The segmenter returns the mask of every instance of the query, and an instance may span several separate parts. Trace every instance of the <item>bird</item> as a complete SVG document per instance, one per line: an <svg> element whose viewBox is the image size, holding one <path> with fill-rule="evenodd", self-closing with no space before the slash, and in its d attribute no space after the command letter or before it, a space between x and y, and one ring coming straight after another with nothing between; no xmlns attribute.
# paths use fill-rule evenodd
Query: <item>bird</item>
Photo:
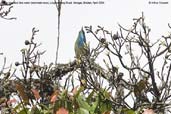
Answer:
<svg viewBox="0 0 171 114"><path fill-rule="evenodd" d="M88 61L88 57L90 53L90 48L88 44L86 42L86 38L85 33L82 27L78 34L77 38L75 42L75 47L74 45L75 50L76 62L80 67L81 75L80 79L81 85L86 85L87 80L86 76L87 78L86 74L87 74L85 69L87 66L86 62Z"/></svg>
<svg viewBox="0 0 171 114"><path fill-rule="evenodd" d="M80 30L77 38L75 42L75 48L74 46L75 50L75 54L77 59L80 60L81 60L82 57L85 57L89 55L90 49L89 51L89 46L86 42L86 38L85 33L82 27L81 30Z"/></svg>

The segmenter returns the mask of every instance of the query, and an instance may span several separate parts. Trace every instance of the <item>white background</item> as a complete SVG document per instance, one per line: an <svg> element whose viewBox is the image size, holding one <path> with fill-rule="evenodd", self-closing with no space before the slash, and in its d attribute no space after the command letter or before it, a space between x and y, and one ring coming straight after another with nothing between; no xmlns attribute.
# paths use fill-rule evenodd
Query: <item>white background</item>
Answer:
<svg viewBox="0 0 171 114"><path fill-rule="evenodd" d="M116 32L118 27L117 23L130 28L133 23L132 19L140 16L143 11L146 18L146 22L151 29L151 39L156 39L160 38L163 34L168 34L169 30L167 24L171 22L171 3L167 0L168 4L149 4L149 0L104 0L104 4L88 5L78 5L74 4L70 5L62 5L61 22L61 32L59 54L59 62L66 63L74 59L74 43L79 31L82 26L87 26L92 25L94 29L99 25L103 26L110 31ZM40 48L41 51L46 50L46 52L42 58L42 62L50 63L55 61L56 46L57 28L57 11L55 5L41 4L43 5L37 4L36 5L30 4L15 4L14 7L8 17L16 17L17 20L9 20L0 19L0 52L4 52L4 55L0 55L0 66L3 62L3 57L7 57L7 65L21 60L21 54L20 50L25 47L24 42L26 39L30 39L31 35L31 31L33 27L41 31L35 36L37 41L43 44ZM90 46L93 47L93 43L95 42L95 38L87 37L87 40L90 41ZM69 1L84 1L82 0L66 0ZM98 0L83 0L86 1L100 1ZM30 0L22 0L22 2L26 1ZM43 1L41 0L33 0L36 1ZM155 0L153 1L160 2Z"/></svg>

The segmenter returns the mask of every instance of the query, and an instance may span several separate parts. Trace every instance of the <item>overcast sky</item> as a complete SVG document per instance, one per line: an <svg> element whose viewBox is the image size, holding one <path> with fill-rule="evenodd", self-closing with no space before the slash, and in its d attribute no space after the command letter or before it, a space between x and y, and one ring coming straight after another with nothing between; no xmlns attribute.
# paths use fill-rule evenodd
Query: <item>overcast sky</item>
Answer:
<svg viewBox="0 0 171 114"><path fill-rule="evenodd" d="M74 4L66 4L62 6L61 23L61 34L59 56L59 62L68 62L74 59L74 43L79 31L82 26L86 26L91 25L95 28L98 25L104 26L107 29L111 31L112 29L115 33L117 30L117 22L124 26L131 27L133 18L140 17L143 11L146 18L146 22L152 30L151 37L152 39L156 39L160 38L163 34L168 34L169 30L167 24L171 22L171 4L168 0L164 1L169 3L167 4L149 4L150 0L101 0L101 1L105 4L78 5ZM13 63L16 61L20 61L21 57L20 50L25 47L23 42L27 39L30 39L31 35L31 31L33 27L40 30L35 37L38 42L42 43L41 50L46 50L46 52L42 58L43 61L49 63L55 61L56 41L57 33L57 11L55 5L51 4L19 4L15 4L9 16L10 17L16 17L17 20L9 20L0 19L0 52L4 52L4 56L0 56L0 65L2 65L3 57L7 57L7 64ZM96 2L100 0L67 0L68 2L79 1L86 1L90 2L94 1ZM95 39L89 38L87 36L87 40L89 41L92 48L92 46ZM46 0L32 0L35 1L39 1L41 2ZM21 0L22 2L31 0ZM156 0L152 0L152 1L160 2ZM49 0L48 2L53 2L53 0L51 1Z"/></svg>

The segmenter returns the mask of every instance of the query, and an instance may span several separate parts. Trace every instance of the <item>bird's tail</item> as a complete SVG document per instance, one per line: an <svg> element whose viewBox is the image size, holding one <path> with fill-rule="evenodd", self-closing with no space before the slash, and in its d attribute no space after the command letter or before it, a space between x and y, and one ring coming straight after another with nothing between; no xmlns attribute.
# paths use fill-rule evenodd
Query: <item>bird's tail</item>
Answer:
<svg viewBox="0 0 171 114"><path fill-rule="evenodd" d="M85 64L81 64L80 69L81 73L80 80L82 86L83 84L83 86L87 84L87 73Z"/></svg>

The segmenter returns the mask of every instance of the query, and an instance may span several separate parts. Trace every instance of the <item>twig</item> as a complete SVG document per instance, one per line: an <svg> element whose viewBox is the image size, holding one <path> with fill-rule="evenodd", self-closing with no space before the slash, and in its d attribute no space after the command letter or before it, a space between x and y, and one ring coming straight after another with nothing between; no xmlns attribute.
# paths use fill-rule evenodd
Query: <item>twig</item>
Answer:
<svg viewBox="0 0 171 114"><path fill-rule="evenodd" d="M56 0L54 0L55 2L56 7L58 14L58 29L57 33L58 31L57 41L56 54L55 65L57 65L58 59L59 50L60 36L60 24L61 10L62 0L58 0L58 2L56 2Z"/></svg>

